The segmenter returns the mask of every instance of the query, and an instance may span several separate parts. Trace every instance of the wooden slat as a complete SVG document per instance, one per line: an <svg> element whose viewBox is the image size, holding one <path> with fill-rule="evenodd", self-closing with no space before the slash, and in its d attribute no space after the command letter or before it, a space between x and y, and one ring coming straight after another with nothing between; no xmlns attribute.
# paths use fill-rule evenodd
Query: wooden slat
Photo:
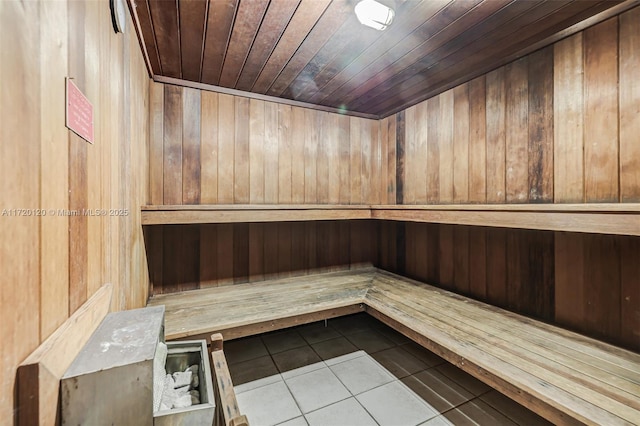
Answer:
<svg viewBox="0 0 640 426"><path fill-rule="evenodd" d="M465 84L457 87L453 90L454 98L454 115L453 120L454 126L453 149L453 202L462 203L469 201L469 172L470 168L469 153L469 144L470 129L469 122L470 118L469 101L469 85Z"/></svg>
<svg viewBox="0 0 640 426"><path fill-rule="evenodd" d="M553 170L553 82L553 48L549 47L531 55L529 59L529 74L528 78L529 92L529 115L528 119L529 131L528 149L529 153L528 176L528 196L529 202L553 202L554 179Z"/></svg>
<svg viewBox="0 0 640 426"><path fill-rule="evenodd" d="M301 0L282 0L284 1L271 2L268 7L260 26L259 30L252 45L243 67L235 88L242 90L250 90L253 86L259 74L262 70L286 28L292 16L299 4Z"/></svg>
<svg viewBox="0 0 640 426"><path fill-rule="evenodd" d="M164 152L163 175L163 191L164 195L163 199L165 204L178 204L182 203L182 152L183 136L182 132L183 122L183 93L184 89L174 86L165 85L164 102Z"/></svg>
<svg viewBox="0 0 640 426"><path fill-rule="evenodd" d="M619 198L619 187L618 174L619 170L618 121L618 63L617 36L618 22L616 17L584 31L584 112L585 198L587 202L616 202Z"/></svg>
<svg viewBox="0 0 640 426"><path fill-rule="evenodd" d="M440 96L427 100L428 118L427 151L427 203L432 204L437 204L440 200L440 134L438 130L440 123Z"/></svg>
<svg viewBox="0 0 640 426"><path fill-rule="evenodd" d="M278 108L278 190L278 203L283 204L289 204L293 202L292 197L292 155L293 149L292 145L294 144L292 128L292 107L285 105L279 105Z"/></svg>
<svg viewBox="0 0 640 426"><path fill-rule="evenodd" d="M329 129L328 126L328 113L322 112L318 112L316 115L316 124L314 127L318 129L318 143L316 155L316 187L317 195L316 202L319 204L327 204L329 201L329 176L330 172L329 167L328 138ZM365 151L363 149L361 154L365 155Z"/></svg>
<svg viewBox="0 0 640 426"><path fill-rule="evenodd" d="M363 124L363 120L357 119L350 120L350 182L350 204L359 204L363 202L362 197L362 168L361 145L361 127Z"/></svg>
<svg viewBox="0 0 640 426"><path fill-rule="evenodd" d="M250 116L249 99L236 97L234 98L235 118L234 152L233 167L234 172L233 179L233 197L234 203L248 203L250 199L250 130L247 124L250 120Z"/></svg>
<svg viewBox="0 0 640 426"><path fill-rule="evenodd" d="M635 74L640 67L640 26L636 25L640 18L640 8L636 8L619 16L619 72L620 84L619 88L620 128L620 202L640 202L640 145L637 138L640 133L640 84Z"/></svg>
<svg viewBox="0 0 640 426"><path fill-rule="evenodd" d="M163 146L164 144L164 85L150 81L150 122L149 126L150 130L149 167L150 201L153 204L163 204L163 191L164 185L163 174L164 152Z"/></svg>
<svg viewBox="0 0 640 426"><path fill-rule="evenodd" d="M555 236L555 321L560 325L574 329L579 330L584 322L585 317L584 294L585 271L584 266L584 235L559 232Z"/></svg>
<svg viewBox="0 0 640 426"><path fill-rule="evenodd" d="M292 156L291 163L292 167L291 174L291 197L292 203L305 203L305 161L305 137L306 133L305 122L305 110L298 108L293 108L292 113Z"/></svg>
<svg viewBox="0 0 640 426"><path fill-rule="evenodd" d="M223 0L214 2L209 8L207 19L207 28L205 36L205 40L202 75L202 82L209 84L218 85L230 37L236 11L238 0Z"/></svg>
<svg viewBox="0 0 640 426"><path fill-rule="evenodd" d="M278 111L278 105L274 103L265 103L265 137L264 141L265 165L264 186L265 184L265 203L278 203L278 128L279 124Z"/></svg>
<svg viewBox="0 0 640 426"><path fill-rule="evenodd" d="M205 23L206 19L207 3L196 0L183 0L178 3L178 8L180 35L180 44L181 66L182 78L194 81L199 81L201 76L203 52L205 37Z"/></svg>
<svg viewBox="0 0 640 426"><path fill-rule="evenodd" d="M258 100L250 99L249 128L249 187L249 199L252 204L261 204L265 202L264 189L264 131L265 127L264 102Z"/></svg>
<svg viewBox="0 0 640 426"><path fill-rule="evenodd" d="M506 202L505 169L505 122L506 118L505 71L503 67L486 75L486 97L487 101L486 110L486 141L487 145L486 164L486 186L487 194L486 199L488 203L502 203Z"/></svg>
<svg viewBox="0 0 640 426"><path fill-rule="evenodd" d="M584 161L583 146L584 140L583 79L583 34L579 33L554 45L554 191L554 202L582 202L584 198Z"/></svg>
<svg viewBox="0 0 640 426"><path fill-rule="evenodd" d="M528 58L523 58L505 67L505 86L506 116L505 123L506 127L505 134L505 162L506 203L524 203L528 202L528 90Z"/></svg>
<svg viewBox="0 0 640 426"><path fill-rule="evenodd" d="M152 21L156 36L157 47L163 74L170 77L181 78L180 47L179 38L172 35L178 33L179 26L177 8L173 7L165 7L162 1L156 0L148 0Z"/></svg>
<svg viewBox="0 0 640 426"><path fill-rule="evenodd" d="M201 128L201 92L193 89L185 88L183 93L182 122L183 129L182 140L182 204L199 204L201 197L200 193L201 189L201 136L200 132Z"/></svg>
<svg viewBox="0 0 640 426"><path fill-rule="evenodd" d="M440 156L439 163L439 203L451 203L453 200L453 189L454 185L453 181L454 133L454 95L452 89L439 95L440 101L440 112L438 124L439 142L439 152Z"/></svg>
<svg viewBox="0 0 640 426"><path fill-rule="evenodd" d="M316 163L319 133L306 131L304 137L304 203L317 203L317 161ZM316 114L320 113L312 110L304 110L304 121L306 129L315 128L316 124Z"/></svg>
<svg viewBox="0 0 640 426"><path fill-rule="evenodd" d="M201 181L200 196L201 203L216 203L218 200L218 100L218 94L207 92L201 94L201 164L200 177Z"/></svg>
<svg viewBox="0 0 640 426"><path fill-rule="evenodd" d="M269 3L269 0L257 0L249 2L239 2L239 4L223 64L220 79L220 85L230 87L234 87L237 82L265 13Z"/></svg>
<svg viewBox="0 0 640 426"><path fill-rule="evenodd" d="M103 319L109 311L113 289L111 284L105 284L95 293L77 310L48 338L19 365L18 372L18 413L17 424L21 425L44 424L54 424L59 413L57 404L59 391L60 380L67 369Z"/></svg>
<svg viewBox="0 0 640 426"><path fill-rule="evenodd" d="M487 184L486 178L487 174L486 159L487 152L486 135L486 128L487 124L486 113L486 81L484 77L480 77L469 82L469 142L468 153L469 159L468 168L469 186L468 190L469 194L469 202L478 203L485 203L487 200L486 192Z"/></svg>
<svg viewBox="0 0 640 426"><path fill-rule="evenodd" d="M266 93L282 70L284 66L282 59L288 60L298 48L309 32L314 26L329 4L330 0L302 0L300 6L294 14L288 26L261 72L253 87L253 91L260 93Z"/></svg>
<svg viewBox="0 0 640 426"><path fill-rule="evenodd" d="M234 198L234 155L235 115L234 96L220 94L218 97L218 142L217 161L218 177L217 198L219 203L233 203Z"/></svg>

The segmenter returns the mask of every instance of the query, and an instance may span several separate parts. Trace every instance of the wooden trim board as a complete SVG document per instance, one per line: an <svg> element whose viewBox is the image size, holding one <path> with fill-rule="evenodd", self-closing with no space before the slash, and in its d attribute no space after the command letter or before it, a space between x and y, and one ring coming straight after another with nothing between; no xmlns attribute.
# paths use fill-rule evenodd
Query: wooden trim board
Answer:
<svg viewBox="0 0 640 426"><path fill-rule="evenodd" d="M18 369L18 402L17 425L50 425L57 424L58 417L60 379L98 326L109 312L113 288L113 284L105 284L90 298L29 356L23 362Z"/></svg>
<svg viewBox="0 0 640 426"><path fill-rule="evenodd" d="M608 234L640 236L640 204L634 203L610 204L518 204L438 205L398 205L394 206L380 205L215 205L179 206L146 206L142 208L142 225L150 225L202 223L238 223L295 221L372 219L497 227Z"/></svg>

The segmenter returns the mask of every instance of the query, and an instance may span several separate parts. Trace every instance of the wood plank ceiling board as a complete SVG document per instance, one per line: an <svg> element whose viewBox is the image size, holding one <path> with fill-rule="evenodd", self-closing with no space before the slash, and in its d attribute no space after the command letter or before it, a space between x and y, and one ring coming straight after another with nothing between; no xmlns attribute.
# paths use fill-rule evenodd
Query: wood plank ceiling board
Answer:
<svg viewBox="0 0 640 426"><path fill-rule="evenodd" d="M360 116L385 117L409 107L545 46L578 30L582 21L592 25L640 4L640 0L544 0L526 1L502 0L377 0L395 9L395 20L386 31L377 31L360 25L353 11L356 0L129 0L137 17L138 32L148 53L148 65L157 80L171 78L173 84L202 84L214 91L237 90L264 100L265 96L279 98L285 103L294 101Z"/></svg>

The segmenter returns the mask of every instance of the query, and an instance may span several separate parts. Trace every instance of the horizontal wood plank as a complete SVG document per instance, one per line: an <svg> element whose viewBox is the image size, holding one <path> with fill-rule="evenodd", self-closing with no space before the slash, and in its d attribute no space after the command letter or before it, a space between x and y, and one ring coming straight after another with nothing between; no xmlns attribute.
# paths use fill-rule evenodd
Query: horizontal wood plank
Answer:
<svg viewBox="0 0 640 426"><path fill-rule="evenodd" d="M612 204L554 204L450 205L424 205L416 206L398 205L394 206L380 205L210 205L184 206L147 206L142 208L142 225L150 225L202 223L232 223L328 220L376 219L481 226L611 234L640 236L640 204L634 203Z"/></svg>

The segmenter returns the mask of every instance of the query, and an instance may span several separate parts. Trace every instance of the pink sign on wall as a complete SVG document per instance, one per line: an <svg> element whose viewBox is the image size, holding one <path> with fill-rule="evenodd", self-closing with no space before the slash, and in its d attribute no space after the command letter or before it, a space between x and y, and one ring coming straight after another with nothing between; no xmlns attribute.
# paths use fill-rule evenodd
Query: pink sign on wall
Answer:
<svg viewBox="0 0 640 426"><path fill-rule="evenodd" d="M94 132L93 109L92 105L89 101L73 82L70 78L66 78L66 126L80 137L93 144L94 140Z"/></svg>

